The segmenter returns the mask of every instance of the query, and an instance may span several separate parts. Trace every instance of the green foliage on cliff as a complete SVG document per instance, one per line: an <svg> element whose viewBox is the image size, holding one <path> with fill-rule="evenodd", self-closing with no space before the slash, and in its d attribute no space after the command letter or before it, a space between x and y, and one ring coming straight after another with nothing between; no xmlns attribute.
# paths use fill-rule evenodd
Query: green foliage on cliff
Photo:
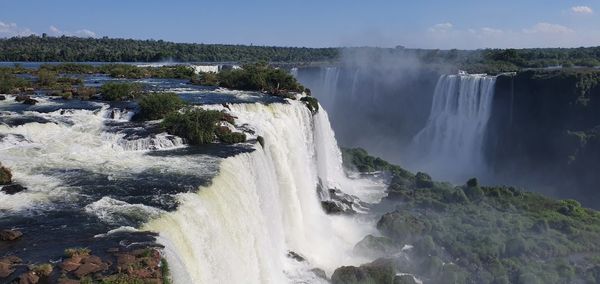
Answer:
<svg viewBox="0 0 600 284"><path fill-rule="evenodd" d="M221 142L229 144L244 142L246 138L244 133L233 133L228 129L224 129L224 126L218 126L219 122L224 121L232 122L231 117L224 113L216 110L193 109L189 109L182 112L174 112L167 115L160 125L170 134L184 138L190 145L197 145L211 143L218 139Z"/></svg>
<svg viewBox="0 0 600 284"><path fill-rule="evenodd" d="M549 283L597 283L600 279L600 245L597 241L600 236L600 213L583 207L575 200L556 200L534 193L518 190L512 187L493 187L481 186L473 178L461 187L432 181L431 187L418 187L416 181L394 174L389 190L387 200L395 205L395 209L383 215L377 225L381 233L397 242L398 247L408 244L414 245L409 263L396 259L392 262L397 272L412 273L434 283L444 283L450 277L455 279L466 278L459 283ZM453 262L457 269L444 272L443 267ZM364 156L355 160L361 165L370 159Z"/></svg>

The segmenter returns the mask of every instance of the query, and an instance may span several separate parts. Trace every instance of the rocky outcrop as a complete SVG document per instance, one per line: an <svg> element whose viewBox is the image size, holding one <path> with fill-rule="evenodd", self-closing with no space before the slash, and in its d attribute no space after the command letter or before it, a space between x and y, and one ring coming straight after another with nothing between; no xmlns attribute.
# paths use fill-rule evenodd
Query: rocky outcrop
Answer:
<svg viewBox="0 0 600 284"><path fill-rule="evenodd" d="M408 212L400 211L394 211L383 215L377 223L377 229L385 235L389 237L398 243L403 244L411 243L430 230L431 226L429 223Z"/></svg>
<svg viewBox="0 0 600 284"><path fill-rule="evenodd" d="M384 259L380 259L371 263L363 265L359 267L351 266L343 266L336 269L332 275L331 280L331 284L369 284L373 283L388 284L392 284L396 275L391 261Z"/></svg>
<svg viewBox="0 0 600 284"><path fill-rule="evenodd" d="M27 189L27 188L22 186L18 184L11 184L3 186L0 189L0 191L5 193L6 194L12 195L23 191Z"/></svg>
<svg viewBox="0 0 600 284"><path fill-rule="evenodd" d="M2 164L0 164L0 185L7 185L11 183L12 181L12 174L10 170L6 167L2 166Z"/></svg>
<svg viewBox="0 0 600 284"><path fill-rule="evenodd" d="M23 235L23 233L17 230L7 229L0 231L0 241L14 241L22 237Z"/></svg>

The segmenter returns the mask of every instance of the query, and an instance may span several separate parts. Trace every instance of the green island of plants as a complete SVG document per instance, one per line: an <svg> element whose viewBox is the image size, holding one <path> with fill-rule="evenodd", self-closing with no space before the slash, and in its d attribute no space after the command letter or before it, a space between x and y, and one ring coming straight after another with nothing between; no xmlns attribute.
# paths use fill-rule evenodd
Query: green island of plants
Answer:
<svg viewBox="0 0 600 284"><path fill-rule="evenodd" d="M476 179L470 179L464 186L454 186L448 183L434 181L425 173L412 174L380 159L369 156L363 149L343 149L344 164L364 172L387 171L393 176L382 208L388 208L376 224L381 236L370 236L357 244L357 248L379 252L380 258L374 262L357 267L341 267L332 276L332 283L369 283L373 279L378 279L379 283L395 283L396 273L409 273L428 283L598 283L600 279L600 212L585 208L573 200L555 200L536 193L523 191L512 187L481 186ZM405 245L413 245L412 249L407 251L410 261L397 255Z"/></svg>
<svg viewBox="0 0 600 284"><path fill-rule="evenodd" d="M187 109L181 112L173 112L167 115L160 125L170 134L182 137L189 143L193 145L197 145L210 143L218 141L228 144L240 143L246 141L246 137L244 133L236 132L232 132L228 127L220 125L223 122L233 123L235 118L223 112L214 110L207 110L195 108L193 109Z"/></svg>

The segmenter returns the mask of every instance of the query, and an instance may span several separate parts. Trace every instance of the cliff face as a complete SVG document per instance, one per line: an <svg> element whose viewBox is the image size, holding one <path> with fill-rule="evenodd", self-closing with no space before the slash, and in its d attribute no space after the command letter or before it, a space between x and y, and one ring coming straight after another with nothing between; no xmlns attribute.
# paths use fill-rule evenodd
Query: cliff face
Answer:
<svg viewBox="0 0 600 284"><path fill-rule="evenodd" d="M521 184L542 188L552 187L553 192L547 192L562 197L578 198L591 207L600 199L600 191L595 190L600 183L600 176L596 174L600 161L600 81L600 70L574 69L546 71L534 70L520 72L515 75L502 75L497 80L493 111L488 129L486 155L496 174L503 180L510 178L518 180Z"/></svg>

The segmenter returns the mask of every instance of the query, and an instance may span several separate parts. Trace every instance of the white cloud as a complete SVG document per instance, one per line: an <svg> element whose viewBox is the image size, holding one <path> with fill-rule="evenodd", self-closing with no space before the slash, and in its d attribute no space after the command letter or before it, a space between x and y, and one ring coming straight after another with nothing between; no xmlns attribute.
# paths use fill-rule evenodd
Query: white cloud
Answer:
<svg viewBox="0 0 600 284"><path fill-rule="evenodd" d="M434 32L444 32L452 29L453 28L453 24L449 22L444 22L446 23L440 23L433 26L429 29L429 31Z"/></svg>
<svg viewBox="0 0 600 284"><path fill-rule="evenodd" d="M83 29L72 32L60 30L60 29L53 25L49 26L49 30L52 35L59 36L64 35L68 36L87 37L96 37L97 35L96 33L87 29Z"/></svg>
<svg viewBox="0 0 600 284"><path fill-rule="evenodd" d="M541 33L542 34L566 34L575 33L575 31L565 26L543 22L535 24L532 28L523 29L523 32L527 34Z"/></svg>
<svg viewBox="0 0 600 284"><path fill-rule="evenodd" d="M571 12L574 14L579 14L586 15L593 14L594 12L592 8L588 6L573 6L575 7L571 7Z"/></svg>
<svg viewBox="0 0 600 284"><path fill-rule="evenodd" d="M33 34L35 34L28 28L24 28L20 27L15 23L7 23L0 21L0 37L6 37L23 36L27 36Z"/></svg>
<svg viewBox="0 0 600 284"><path fill-rule="evenodd" d="M456 27L441 29L441 24L427 29L426 33L415 34L408 42L413 46L428 48L443 48L448 49L453 48L466 49L489 48L518 48L541 47L565 47L596 46L600 45L600 31L594 30L575 30L570 27L546 22L540 22L529 27L518 29L503 29L495 27L474 27L463 29L456 28Z"/></svg>

